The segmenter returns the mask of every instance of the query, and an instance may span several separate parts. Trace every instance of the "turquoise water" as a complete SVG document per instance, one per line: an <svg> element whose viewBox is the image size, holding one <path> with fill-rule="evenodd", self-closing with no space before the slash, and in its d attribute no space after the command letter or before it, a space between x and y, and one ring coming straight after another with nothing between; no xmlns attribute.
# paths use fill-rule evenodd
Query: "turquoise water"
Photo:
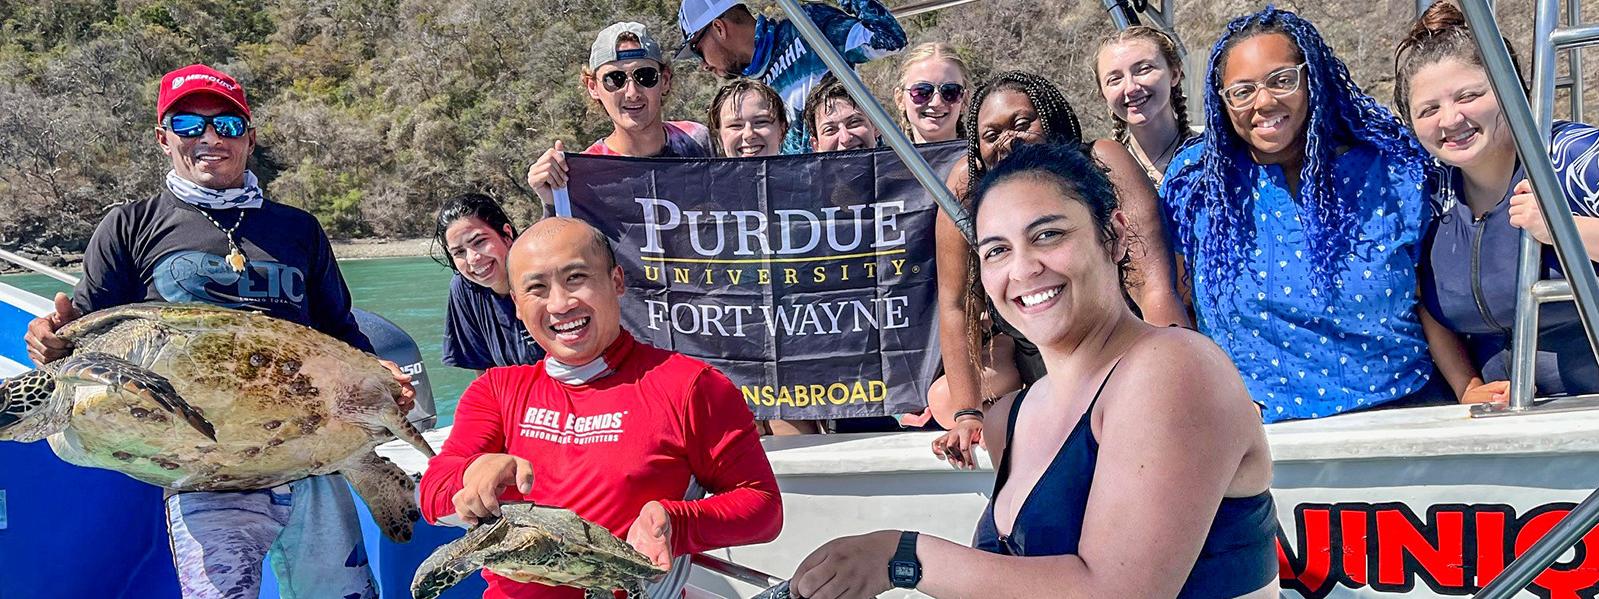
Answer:
<svg viewBox="0 0 1599 599"><path fill-rule="evenodd" d="M443 365L440 360L444 318L452 272L428 258L422 257L355 260L341 262L340 267L349 286L356 306L383 316L398 325L415 339L421 351L433 389L440 426L453 420L454 407L461 393L474 376L474 372ZM43 275L0 275L0 281L48 297L59 291L70 292L68 286Z"/></svg>

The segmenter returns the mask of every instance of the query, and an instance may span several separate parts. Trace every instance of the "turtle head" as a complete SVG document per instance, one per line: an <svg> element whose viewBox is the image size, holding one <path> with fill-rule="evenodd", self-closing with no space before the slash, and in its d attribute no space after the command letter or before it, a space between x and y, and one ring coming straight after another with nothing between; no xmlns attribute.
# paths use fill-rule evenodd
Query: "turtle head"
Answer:
<svg viewBox="0 0 1599 599"><path fill-rule="evenodd" d="M34 370L10 379L0 380L0 440L27 442L37 441L64 428L70 411L70 403L56 397L55 376L42 370Z"/></svg>

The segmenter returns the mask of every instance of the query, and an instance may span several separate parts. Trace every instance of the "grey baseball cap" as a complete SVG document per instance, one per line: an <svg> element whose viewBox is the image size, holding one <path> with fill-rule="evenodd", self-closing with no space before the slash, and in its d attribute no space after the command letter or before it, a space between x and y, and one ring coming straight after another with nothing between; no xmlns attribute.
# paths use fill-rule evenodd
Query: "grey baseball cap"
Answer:
<svg viewBox="0 0 1599 599"><path fill-rule="evenodd" d="M619 22L609 26L599 33L591 48L589 68L594 71L606 63L619 60L646 58L665 64L660 46L643 24L632 22ZM619 51L617 47L623 33L631 34L638 39L641 48Z"/></svg>

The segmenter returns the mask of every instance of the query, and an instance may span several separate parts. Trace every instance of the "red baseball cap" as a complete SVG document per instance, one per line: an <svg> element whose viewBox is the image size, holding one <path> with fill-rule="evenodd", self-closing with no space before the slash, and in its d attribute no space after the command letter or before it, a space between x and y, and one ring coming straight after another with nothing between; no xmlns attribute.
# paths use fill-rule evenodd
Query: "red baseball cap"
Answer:
<svg viewBox="0 0 1599 599"><path fill-rule="evenodd" d="M158 120L164 116L172 105L182 98L197 93L210 93L224 98L241 110L247 119L252 118L243 87L233 77L202 64L193 64L167 73L163 76L158 94L157 109Z"/></svg>

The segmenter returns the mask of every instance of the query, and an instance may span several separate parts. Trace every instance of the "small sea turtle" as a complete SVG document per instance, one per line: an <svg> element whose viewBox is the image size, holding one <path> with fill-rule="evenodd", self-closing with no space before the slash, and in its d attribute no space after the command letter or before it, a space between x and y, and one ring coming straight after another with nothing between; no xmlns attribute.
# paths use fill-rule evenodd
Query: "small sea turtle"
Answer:
<svg viewBox="0 0 1599 599"><path fill-rule="evenodd" d="M654 567L646 557L602 527L581 518L569 510L524 504L502 506L500 517L485 520L458 539L439 548L419 566L411 587L414 599L433 599L475 571L485 569L515 581L585 588L588 599L611 598L614 590L624 590L630 598L644 599L644 583L661 576L667 571Z"/></svg>
<svg viewBox="0 0 1599 599"><path fill-rule="evenodd" d="M30 442L47 437L54 452L68 463L120 471L138 480L177 491L220 491L268 488L313 475L341 472L362 496L387 537L406 542L420 513L414 502L415 481L372 449L397 435L430 457L434 452L394 403L401 389L377 358L311 328L261 314L197 304L131 304L92 313L63 327L57 334L75 344L71 355L0 383L0 440Z"/></svg>

